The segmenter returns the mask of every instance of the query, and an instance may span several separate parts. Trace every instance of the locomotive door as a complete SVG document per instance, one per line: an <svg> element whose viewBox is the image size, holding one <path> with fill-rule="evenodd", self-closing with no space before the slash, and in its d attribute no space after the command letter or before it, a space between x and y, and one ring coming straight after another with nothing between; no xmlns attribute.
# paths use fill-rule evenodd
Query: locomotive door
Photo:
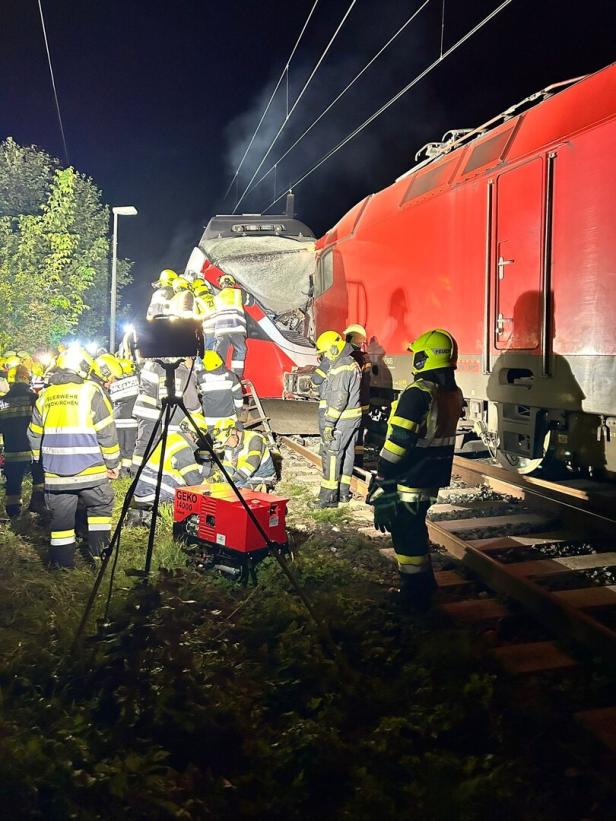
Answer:
<svg viewBox="0 0 616 821"><path fill-rule="evenodd" d="M506 172L498 177L496 183L496 198L495 251L493 263L494 321L493 349L496 354L507 350L536 351L541 343L542 303L542 244L543 162L540 157L519 167Z"/></svg>

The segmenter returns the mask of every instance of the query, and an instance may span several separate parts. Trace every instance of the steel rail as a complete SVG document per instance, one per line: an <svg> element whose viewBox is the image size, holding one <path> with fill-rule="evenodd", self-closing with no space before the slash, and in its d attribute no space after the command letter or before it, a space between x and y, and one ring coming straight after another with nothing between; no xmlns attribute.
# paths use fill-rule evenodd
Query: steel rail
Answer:
<svg viewBox="0 0 616 821"><path fill-rule="evenodd" d="M535 616L539 621L563 639L583 649L599 654L608 660L616 660L616 632L595 619L583 609L576 607L554 595L529 578L516 575L512 570L516 565L507 565L498 561L488 552L473 544L472 540L464 540L437 522L427 521L430 540L441 547L479 576L489 588L516 601ZM476 481L481 473L491 479L498 468L478 461L456 457L454 461L454 473L458 474L464 468ZM315 466L320 468L321 460L318 454L286 436L281 436L280 442ZM509 486L537 494L546 493L551 483L535 479L533 483L538 485L532 491L525 487L525 482L516 481L521 477L513 476ZM364 479L354 476L351 484L352 490L360 496L365 496L369 485ZM498 477L504 486L505 481L499 473ZM564 507L568 504L563 501L558 503ZM556 498L551 498L551 502L557 502Z"/></svg>

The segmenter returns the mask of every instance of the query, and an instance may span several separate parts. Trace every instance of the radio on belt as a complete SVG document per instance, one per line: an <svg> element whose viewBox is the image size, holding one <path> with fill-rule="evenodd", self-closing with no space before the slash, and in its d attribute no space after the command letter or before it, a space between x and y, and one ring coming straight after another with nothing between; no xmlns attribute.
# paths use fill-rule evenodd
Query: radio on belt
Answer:
<svg viewBox="0 0 616 821"><path fill-rule="evenodd" d="M175 538L185 542L187 551L192 557L191 562L201 569L214 568L246 583L249 577L256 581L255 566L272 551L231 488L226 484L178 487L175 492L173 533ZM288 541L285 525L288 500L269 494L242 489L241 493L265 533L279 551L288 552Z"/></svg>

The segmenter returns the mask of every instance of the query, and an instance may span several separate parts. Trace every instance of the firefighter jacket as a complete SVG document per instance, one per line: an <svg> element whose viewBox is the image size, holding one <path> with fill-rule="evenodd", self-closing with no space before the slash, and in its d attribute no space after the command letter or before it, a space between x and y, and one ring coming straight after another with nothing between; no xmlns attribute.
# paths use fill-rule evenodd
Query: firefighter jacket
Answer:
<svg viewBox="0 0 616 821"><path fill-rule="evenodd" d="M151 320L158 316L166 316L170 314L170 303L174 296L173 288L169 286L165 286L155 290L151 298L150 304L147 311L146 318Z"/></svg>
<svg viewBox="0 0 616 821"><path fill-rule="evenodd" d="M323 395L325 401L324 424L334 427L340 422L348 420L360 420L362 413L360 398L361 378L361 369L353 357L351 346L347 344L337 359L332 362L327 373Z"/></svg>
<svg viewBox="0 0 616 821"><path fill-rule="evenodd" d="M196 446L192 440L179 431L169 432L166 444L160 497L161 501L173 501L176 488L189 485L201 484L205 477L205 470L196 463L194 454ZM156 487L162 452L162 443L159 442L146 464L135 489L135 497L142 502L153 501Z"/></svg>
<svg viewBox="0 0 616 821"><path fill-rule="evenodd" d="M28 437L28 427L31 421L33 408L36 401L36 395L27 384L18 382L12 385L9 390L0 401L0 430L4 443L4 457L6 462L32 462L32 454Z"/></svg>
<svg viewBox="0 0 616 821"><path fill-rule="evenodd" d="M197 384L202 406L203 414L208 426L213 426L217 421L227 418L237 419L243 405L243 399L241 383L239 377L223 365L218 368L207 372L202 366L197 373Z"/></svg>
<svg viewBox="0 0 616 821"><path fill-rule="evenodd" d="M370 407L370 389L372 369L372 364L365 352L358 348L353 348L352 352L352 356L359 366L361 371L360 400L363 414L367 413Z"/></svg>
<svg viewBox="0 0 616 821"><path fill-rule="evenodd" d="M237 478L240 482L244 482L249 479L255 474L262 478L275 476L275 469L265 437L256 431L244 430L239 432L239 442L235 448L226 448L224 453L223 464L233 479Z"/></svg>
<svg viewBox="0 0 616 821"><path fill-rule="evenodd" d="M244 299L242 289L235 287L225 287L214 297L215 311L214 329L216 337L224 336L234 334L246 335L246 319L244 309Z"/></svg>
<svg viewBox="0 0 616 821"><path fill-rule="evenodd" d="M463 396L455 381L453 369L443 368L428 373L418 378L402 392L389 420L388 436L380 454L376 479L383 485L395 482L399 496L404 502L436 495L427 491L448 485L451 478L457 424L464 404Z"/></svg>
<svg viewBox="0 0 616 821"><path fill-rule="evenodd" d="M133 417L154 423L159 417L162 406L162 401L167 395L165 372L162 366L156 360L151 359L146 361L141 371L139 385L139 393L133 409ZM195 375L185 363L181 363L175 371L175 392L177 397L183 399L189 412L200 411L201 407L197 393ZM176 407L172 420L171 429L176 429L184 416L180 409Z"/></svg>
<svg viewBox="0 0 616 821"><path fill-rule="evenodd" d="M52 383L38 395L28 433L34 460L41 462L45 475L45 488L52 491L74 490L92 487L107 482L107 470L118 468L120 461L120 453L111 404L100 387L92 381L87 381L69 371L58 371L52 378Z"/></svg>
<svg viewBox="0 0 616 821"><path fill-rule="evenodd" d="M324 398L325 384L326 384L327 374L332 363L327 357L323 357L311 376L312 384L319 390L319 411L324 412L326 406L326 402Z"/></svg>
<svg viewBox="0 0 616 821"><path fill-rule="evenodd" d="M133 412L137 397L139 393L139 377L136 375L125 376L111 383L109 387L109 394L113 409L113 416L117 429L124 428L136 428L138 423L133 417Z"/></svg>
<svg viewBox="0 0 616 821"><path fill-rule="evenodd" d="M216 308L214 296L209 293L202 297L195 297L194 312L194 317L202 321L203 329L203 334L205 338L214 338L215 332Z"/></svg>

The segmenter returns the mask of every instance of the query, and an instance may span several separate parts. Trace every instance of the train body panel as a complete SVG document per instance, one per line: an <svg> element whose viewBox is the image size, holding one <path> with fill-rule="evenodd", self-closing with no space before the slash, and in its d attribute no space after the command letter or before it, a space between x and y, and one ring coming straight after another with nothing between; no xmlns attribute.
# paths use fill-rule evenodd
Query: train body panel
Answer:
<svg viewBox="0 0 616 821"><path fill-rule="evenodd" d="M386 189L363 200L317 243L319 263L315 279L315 332L357 321L366 326L374 369L373 385L384 394L404 388L410 376L410 357L404 353L408 342L430 327L448 327L458 339L460 355L458 379L469 404L468 413L487 439L525 466L539 463L547 448L558 449L565 461L616 471L616 239L613 216L616 206L616 68L615 64L516 115L505 117L496 127L407 174Z"/></svg>

